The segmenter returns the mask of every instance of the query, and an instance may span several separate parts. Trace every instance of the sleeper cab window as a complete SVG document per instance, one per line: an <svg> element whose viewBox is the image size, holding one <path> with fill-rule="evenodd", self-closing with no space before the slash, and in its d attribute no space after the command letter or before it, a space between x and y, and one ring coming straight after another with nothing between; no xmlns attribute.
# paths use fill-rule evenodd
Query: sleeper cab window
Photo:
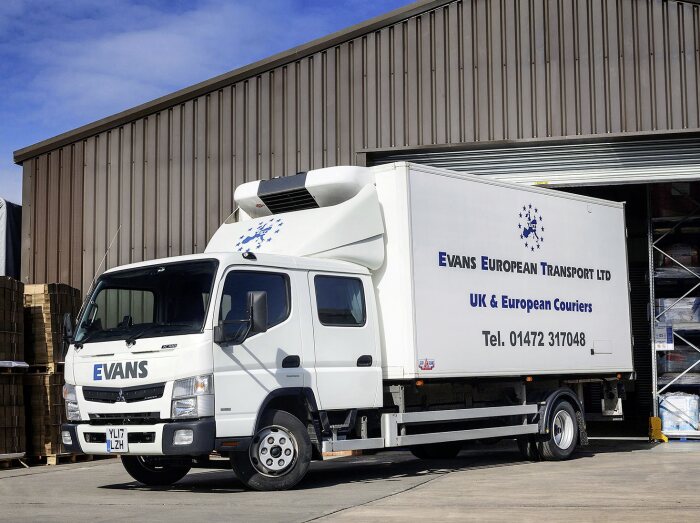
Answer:
<svg viewBox="0 0 700 523"><path fill-rule="evenodd" d="M269 328L283 322L290 315L290 299L289 280L286 274L269 272L233 271L226 276L219 315L219 320L230 321L243 320L247 318L247 292L252 291L265 291L267 295L268 319L267 326Z"/></svg>
<svg viewBox="0 0 700 523"><path fill-rule="evenodd" d="M324 326L360 327L365 325L366 319L366 308L362 282L358 278L317 275L314 280L317 307L319 320Z"/></svg>

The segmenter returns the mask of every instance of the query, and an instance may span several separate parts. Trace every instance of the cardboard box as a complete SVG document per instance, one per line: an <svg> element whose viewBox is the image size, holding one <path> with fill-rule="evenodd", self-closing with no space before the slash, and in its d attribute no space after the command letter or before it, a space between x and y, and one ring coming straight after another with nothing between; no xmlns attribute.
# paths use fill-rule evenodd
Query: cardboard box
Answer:
<svg viewBox="0 0 700 523"><path fill-rule="evenodd" d="M676 303L677 299L672 298L656 299L656 315L660 314L665 311L657 320L661 323L670 324L700 322L700 298L684 298Z"/></svg>
<svg viewBox="0 0 700 523"><path fill-rule="evenodd" d="M80 307L80 294L78 290L64 284L29 284L24 286L24 295L23 299L24 307L25 351L26 362L30 365L51 365L62 361L63 351L63 316L68 312L75 319Z"/></svg>

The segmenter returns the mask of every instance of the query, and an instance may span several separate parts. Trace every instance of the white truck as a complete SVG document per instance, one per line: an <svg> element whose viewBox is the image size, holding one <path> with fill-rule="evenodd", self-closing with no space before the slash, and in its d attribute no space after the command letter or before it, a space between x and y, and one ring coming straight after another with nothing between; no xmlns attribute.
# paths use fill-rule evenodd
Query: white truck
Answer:
<svg viewBox="0 0 700 523"><path fill-rule="evenodd" d="M150 485L170 485L185 476L192 466L215 452L228 457L237 476L249 489L268 490L290 489L304 477L311 462L331 451L407 448L422 459L455 457L465 439L517 438L521 451L530 459L565 460L586 438L583 396L591 382L604 386L605 413L619 414L624 381L633 373L624 205L545 189L513 185L415 164L398 163L376 167L335 167L240 185L234 193L240 215L230 217L213 236L204 253L142 262L110 269L100 276L90 290L74 330L68 324L64 395L68 422L62 426L62 440L68 451L95 454L118 453L131 477Z"/></svg>

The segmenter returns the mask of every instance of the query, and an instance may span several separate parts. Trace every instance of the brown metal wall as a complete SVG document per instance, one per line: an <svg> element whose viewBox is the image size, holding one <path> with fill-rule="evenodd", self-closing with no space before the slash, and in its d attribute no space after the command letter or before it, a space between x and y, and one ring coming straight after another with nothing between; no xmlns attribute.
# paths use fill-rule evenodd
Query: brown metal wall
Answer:
<svg viewBox="0 0 700 523"><path fill-rule="evenodd" d="M63 281L86 290L118 226L121 231L105 263L107 267L156 257L201 252L218 225L233 210L233 189L242 182L330 165L355 163L355 153L361 149L564 136L700 128L700 11L698 5L664 0L467 0L454 2L189 101L24 162L23 280L36 282Z"/></svg>

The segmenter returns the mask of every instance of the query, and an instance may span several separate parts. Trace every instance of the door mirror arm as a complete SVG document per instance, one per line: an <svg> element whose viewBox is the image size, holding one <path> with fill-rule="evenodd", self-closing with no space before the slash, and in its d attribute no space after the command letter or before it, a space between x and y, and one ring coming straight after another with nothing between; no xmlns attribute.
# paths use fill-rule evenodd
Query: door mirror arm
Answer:
<svg viewBox="0 0 700 523"><path fill-rule="evenodd" d="M239 320L230 320L226 321L222 320L214 327L213 337L213 341L218 344L240 344L253 335L267 331L267 322L268 318L267 309L267 293L264 291L251 291L247 293L247 319ZM238 328L232 329L233 326Z"/></svg>
<svg viewBox="0 0 700 523"><path fill-rule="evenodd" d="M249 337L250 327L250 322L247 320L222 321L214 327L213 336L213 341L218 344L239 344ZM234 329L232 326L238 326Z"/></svg>

